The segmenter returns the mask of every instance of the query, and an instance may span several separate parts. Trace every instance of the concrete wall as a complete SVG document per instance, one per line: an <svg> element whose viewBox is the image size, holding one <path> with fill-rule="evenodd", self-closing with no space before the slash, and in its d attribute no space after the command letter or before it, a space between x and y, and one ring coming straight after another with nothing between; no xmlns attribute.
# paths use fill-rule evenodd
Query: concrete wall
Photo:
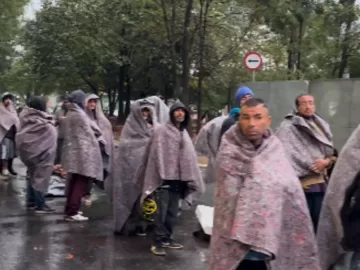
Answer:
<svg viewBox="0 0 360 270"><path fill-rule="evenodd" d="M281 122L286 114L290 113L294 108L294 101L297 96L303 93L307 93L310 84L306 81L275 81L273 82L263 82L247 83L247 86L254 91L256 97L262 98L266 102L269 107L270 112L273 120L272 124L272 128L275 129Z"/></svg>
<svg viewBox="0 0 360 270"><path fill-rule="evenodd" d="M307 81L285 81L263 82L250 82L245 84L253 90L256 96L265 100L269 106L270 112L273 118L273 126L274 130L279 124L287 113L291 112L295 105L294 102L297 95L304 93L310 93L315 97L317 108L317 113L322 117L329 122L334 136L334 144L340 150L352 132L360 122L360 79L348 79L346 80L338 80L316 81L309 82Z"/></svg>

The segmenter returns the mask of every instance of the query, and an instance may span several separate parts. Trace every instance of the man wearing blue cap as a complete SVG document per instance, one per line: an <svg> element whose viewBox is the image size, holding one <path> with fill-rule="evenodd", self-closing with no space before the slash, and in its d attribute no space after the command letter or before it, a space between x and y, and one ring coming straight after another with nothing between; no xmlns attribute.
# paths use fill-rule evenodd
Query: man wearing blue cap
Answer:
<svg viewBox="0 0 360 270"><path fill-rule="evenodd" d="M240 87L236 92L235 99L235 105L240 107L236 107L231 110L229 114L229 117L223 122L220 133L220 142L222 136L230 127L236 123L240 114L240 109L242 105L243 104L248 100L254 97L254 95L253 91L249 88L245 86L244 87Z"/></svg>

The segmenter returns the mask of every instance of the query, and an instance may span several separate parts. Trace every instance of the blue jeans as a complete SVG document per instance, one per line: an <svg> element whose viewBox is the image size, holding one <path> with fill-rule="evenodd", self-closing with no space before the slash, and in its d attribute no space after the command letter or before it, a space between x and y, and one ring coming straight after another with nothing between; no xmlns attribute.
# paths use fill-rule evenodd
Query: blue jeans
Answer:
<svg viewBox="0 0 360 270"><path fill-rule="evenodd" d="M323 192L305 192L307 203L309 208L310 214L313 224L315 233L317 232L317 228L322 204L324 197L325 193Z"/></svg>
<svg viewBox="0 0 360 270"><path fill-rule="evenodd" d="M154 223L155 227L154 231L155 237L155 244L160 244L164 241L169 241L171 240L175 223L179 209L179 201L181 196L180 192L176 192L165 188L159 188L155 191L154 195L157 206L157 210L154 216Z"/></svg>
<svg viewBox="0 0 360 270"><path fill-rule="evenodd" d="M31 183L31 173L29 169L28 168L27 175L27 180L26 178L27 184L27 206L29 207L33 206L37 208L35 209L43 209L45 206L45 199L43 193L34 189Z"/></svg>

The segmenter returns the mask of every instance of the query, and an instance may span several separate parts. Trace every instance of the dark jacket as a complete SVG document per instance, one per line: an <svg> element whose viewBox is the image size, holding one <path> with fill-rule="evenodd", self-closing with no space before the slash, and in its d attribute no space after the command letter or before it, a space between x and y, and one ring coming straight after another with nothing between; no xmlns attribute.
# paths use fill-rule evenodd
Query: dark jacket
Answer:
<svg viewBox="0 0 360 270"><path fill-rule="evenodd" d="M179 102L175 102L170 108L169 114L171 122L176 126L176 121L174 117L174 111L178 110L179 109L183 109L185 112L185 117L184 121L180 124L180 131L187 129L191 121L191 119L189 111L183 103Z"/></svg>
<svg viewBox="0 0 360 270"><path fill-rule="evenodd" d="M240 114L240 109L235 107L230 112L228 117L223 123L220 132L219 141L219 145L220 147L222 137L226 132L228 130L238 121Z"/></svg>
<svg viewBox="0 0 360 270"><path fill-rule="evenodd" d="M343 230L344 235L342 241L342 245L345 250L356 251L360 251L360 170L355 177L351 185L346 189L345 193L344 202L340 212L341 222L342 222Z"/></svg>
<svg viewBox="0 0 360 270"><path fill-rule="evenodd" d="M220 131L220 142L221 140L221 139L223 135L228 130L236 123L236 121L233 117L229 116L223 123Z"/></svg>

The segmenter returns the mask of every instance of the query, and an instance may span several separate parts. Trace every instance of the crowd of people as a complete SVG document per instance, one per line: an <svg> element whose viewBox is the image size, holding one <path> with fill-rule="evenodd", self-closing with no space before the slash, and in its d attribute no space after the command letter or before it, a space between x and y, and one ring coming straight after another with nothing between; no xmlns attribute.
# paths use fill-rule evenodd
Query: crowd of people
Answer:
<svg viewBox="0 0 360 270"><path fill-rule="evenodd" d="M14 96L10 94L3 95L0 110L1 175L17 175L12 165L17 154L27 168L27 193L26 206L41 215L54 212L47 204L44 197L49 187L50 176L56 171L66 179L66 201L64 209L64 220L71 222L88 220L80 210L82 202L90 206L92 190L94 184L105 191L112 201L114 212L114 234L143 236L150 231L153 235L152 253L159 256L165 256L168 249L182 249L183 245L174 239L174 225L179 212L180 202L191 205L205 190L205 183L215 183L214 218L208 262L208 270L298 270L359 269L360 256L357 252L358 234L359 185L360 177L357 168L360 155L359 128L355 130L338 157L329 124L317 114L314 97L308 94L299 95L294 102L294 111L287 115L274 133L271 129L271 117L268 107L262 99L256 98L252 90L242 86L235 95L236 106L228 115L215 118L202 127L194 144L187 131L191 120L189 110L178 100L169 108L160 98L153 96L135 101L121 133L119 143L115 146L112 125L102 111L99 97L93 94L86 95L82 90L73 91L65 99L60 110L53 115L47 113L47 102L44 97L32 96L18 116L13 106ZM198 165L198 155L208 156L208 168L203 178ZM144 214L145 205L149 206L150 213Z"/></svg>

